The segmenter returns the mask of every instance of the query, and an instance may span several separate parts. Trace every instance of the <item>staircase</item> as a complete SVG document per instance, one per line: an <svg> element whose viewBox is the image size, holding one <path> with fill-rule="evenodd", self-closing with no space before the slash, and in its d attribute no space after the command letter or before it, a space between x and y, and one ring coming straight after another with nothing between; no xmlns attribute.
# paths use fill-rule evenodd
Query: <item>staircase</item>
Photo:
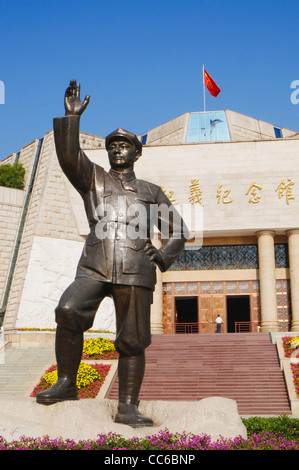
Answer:
<svg viewBox="0 0 299 470"><path fill-rule="evenodd" d="M12 396L19 395L24 395L29 396L35 386L38 384L39 380L47 368L51 365L56 363L55 355L53 346L37 348L33 347L14 348L12 347L7 348L0 362L0 395L8 395Z"/></svg>
<svg viewBox="0 0 299 470"><path fill-rule="evenodd" d="M225 334L153 335L151 345L146 352L146 369L139 400L193 401L213 396L225 397L237 401L239 415L276 415L291 414L284 378L280 367L275 344L271 344L269 333L229 333ZM105 398L118 399L118 380L116 375Z"/></svg>

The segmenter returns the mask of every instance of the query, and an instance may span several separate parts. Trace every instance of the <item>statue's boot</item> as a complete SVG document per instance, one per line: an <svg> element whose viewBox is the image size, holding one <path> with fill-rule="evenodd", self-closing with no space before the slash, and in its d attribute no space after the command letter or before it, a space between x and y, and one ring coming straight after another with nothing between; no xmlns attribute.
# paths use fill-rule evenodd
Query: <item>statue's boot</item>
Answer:
<svg viewBox="0 0 299 470"><path fill-rule="evenodd" d="M78 391L76 382L78 369L82 357L83 339L83 333L80 331L75 331L57 326L55 348L57 363L58 379L56 383L47 390L39 393L36 397L37 403L41 404L48 405L67 400L78 400Z"/></svg>
<svg viewBox="0 0 299 470"><path fill-rule="evenodd" d="M144 355L128 357L120 356L118 366L119 388L119 396L118 411L115 418L115 423L125 424L135 428L150 426L153 426L153 421L149 418L141 414L138 410L138 399L145 368L145 359Z"/></svg>

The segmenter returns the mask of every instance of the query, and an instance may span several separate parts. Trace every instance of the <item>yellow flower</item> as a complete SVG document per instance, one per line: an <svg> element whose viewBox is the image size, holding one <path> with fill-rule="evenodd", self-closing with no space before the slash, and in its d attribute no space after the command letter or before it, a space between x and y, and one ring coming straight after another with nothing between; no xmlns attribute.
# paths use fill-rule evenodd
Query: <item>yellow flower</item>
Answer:
<svg viewBox="0 0 299 470"><path fill-rule="evenodd" d="M295 349L299 347L299 336L295 336L297 337L294 337L286 341L286 344L291 345L291 347L295 348Z"/></svg>
<svg viewBox="0 0 299 470"><path fill-rule="evenodd" d="M97 371L91 366L83 362L81 362L79 366L77 377L77 385L79 389L87 386L99 379L99 375ZM58 378L57 371L58 370L54 370L54 371L46 373L44 376L45 381L51 385L55 384Z"/></svg>
<svg viewBox="0 0 299 470"><path fill-rule="evenodd" d="M115 347L112 341L108 339L99 337L97 338L84 341L83 350L83 354L89 356L98 355L102 354L106 352L110 352L115 351Z"/></svg>

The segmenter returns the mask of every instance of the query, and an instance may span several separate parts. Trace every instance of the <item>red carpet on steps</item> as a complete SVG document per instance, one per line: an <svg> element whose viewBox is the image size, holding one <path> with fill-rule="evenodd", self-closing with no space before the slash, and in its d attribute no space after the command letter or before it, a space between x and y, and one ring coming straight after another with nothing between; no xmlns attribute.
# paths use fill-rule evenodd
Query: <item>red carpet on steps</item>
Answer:
<svg viewBox="0 0 299 470"><path fill-rule="evenodd" d="M232 399L237 402L239 415L274 415L291 414L284 378L279 363L276 347L271 341L268 333L230 333L226 334L153 335L151 345L146 351L146 369L139 400L193 401L213 396L218 396ZM105 397L113 400L118 398L118 381L116 373L113 381Z"/></svg>

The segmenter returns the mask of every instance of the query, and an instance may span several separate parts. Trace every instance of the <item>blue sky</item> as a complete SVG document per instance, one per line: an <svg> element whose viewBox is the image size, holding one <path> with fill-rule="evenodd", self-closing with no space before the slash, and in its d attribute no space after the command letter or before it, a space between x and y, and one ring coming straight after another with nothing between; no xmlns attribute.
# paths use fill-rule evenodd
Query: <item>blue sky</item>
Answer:
<svg viewBox="0 0 299 470"><path fill-rule="evenodd" d="M83 0L0 0L1 22L0 32L1 56L0 80L5 83L5 104L0 104L0 160L51 129L53 117L64 115L64 91L72 77L81 84L81 97L90 94L90 103L81 120L81 130L104 136L119 126L140 134L187 111L203 111L202 64L222 89L217 99L206 93L206 110L230 109L299 132L299 106L291 103L291 82L299 79L299 60L298 56L299 30L298 26L299 2L286 0L282 1L254 0L244 2L233 0Z"/></svg>

